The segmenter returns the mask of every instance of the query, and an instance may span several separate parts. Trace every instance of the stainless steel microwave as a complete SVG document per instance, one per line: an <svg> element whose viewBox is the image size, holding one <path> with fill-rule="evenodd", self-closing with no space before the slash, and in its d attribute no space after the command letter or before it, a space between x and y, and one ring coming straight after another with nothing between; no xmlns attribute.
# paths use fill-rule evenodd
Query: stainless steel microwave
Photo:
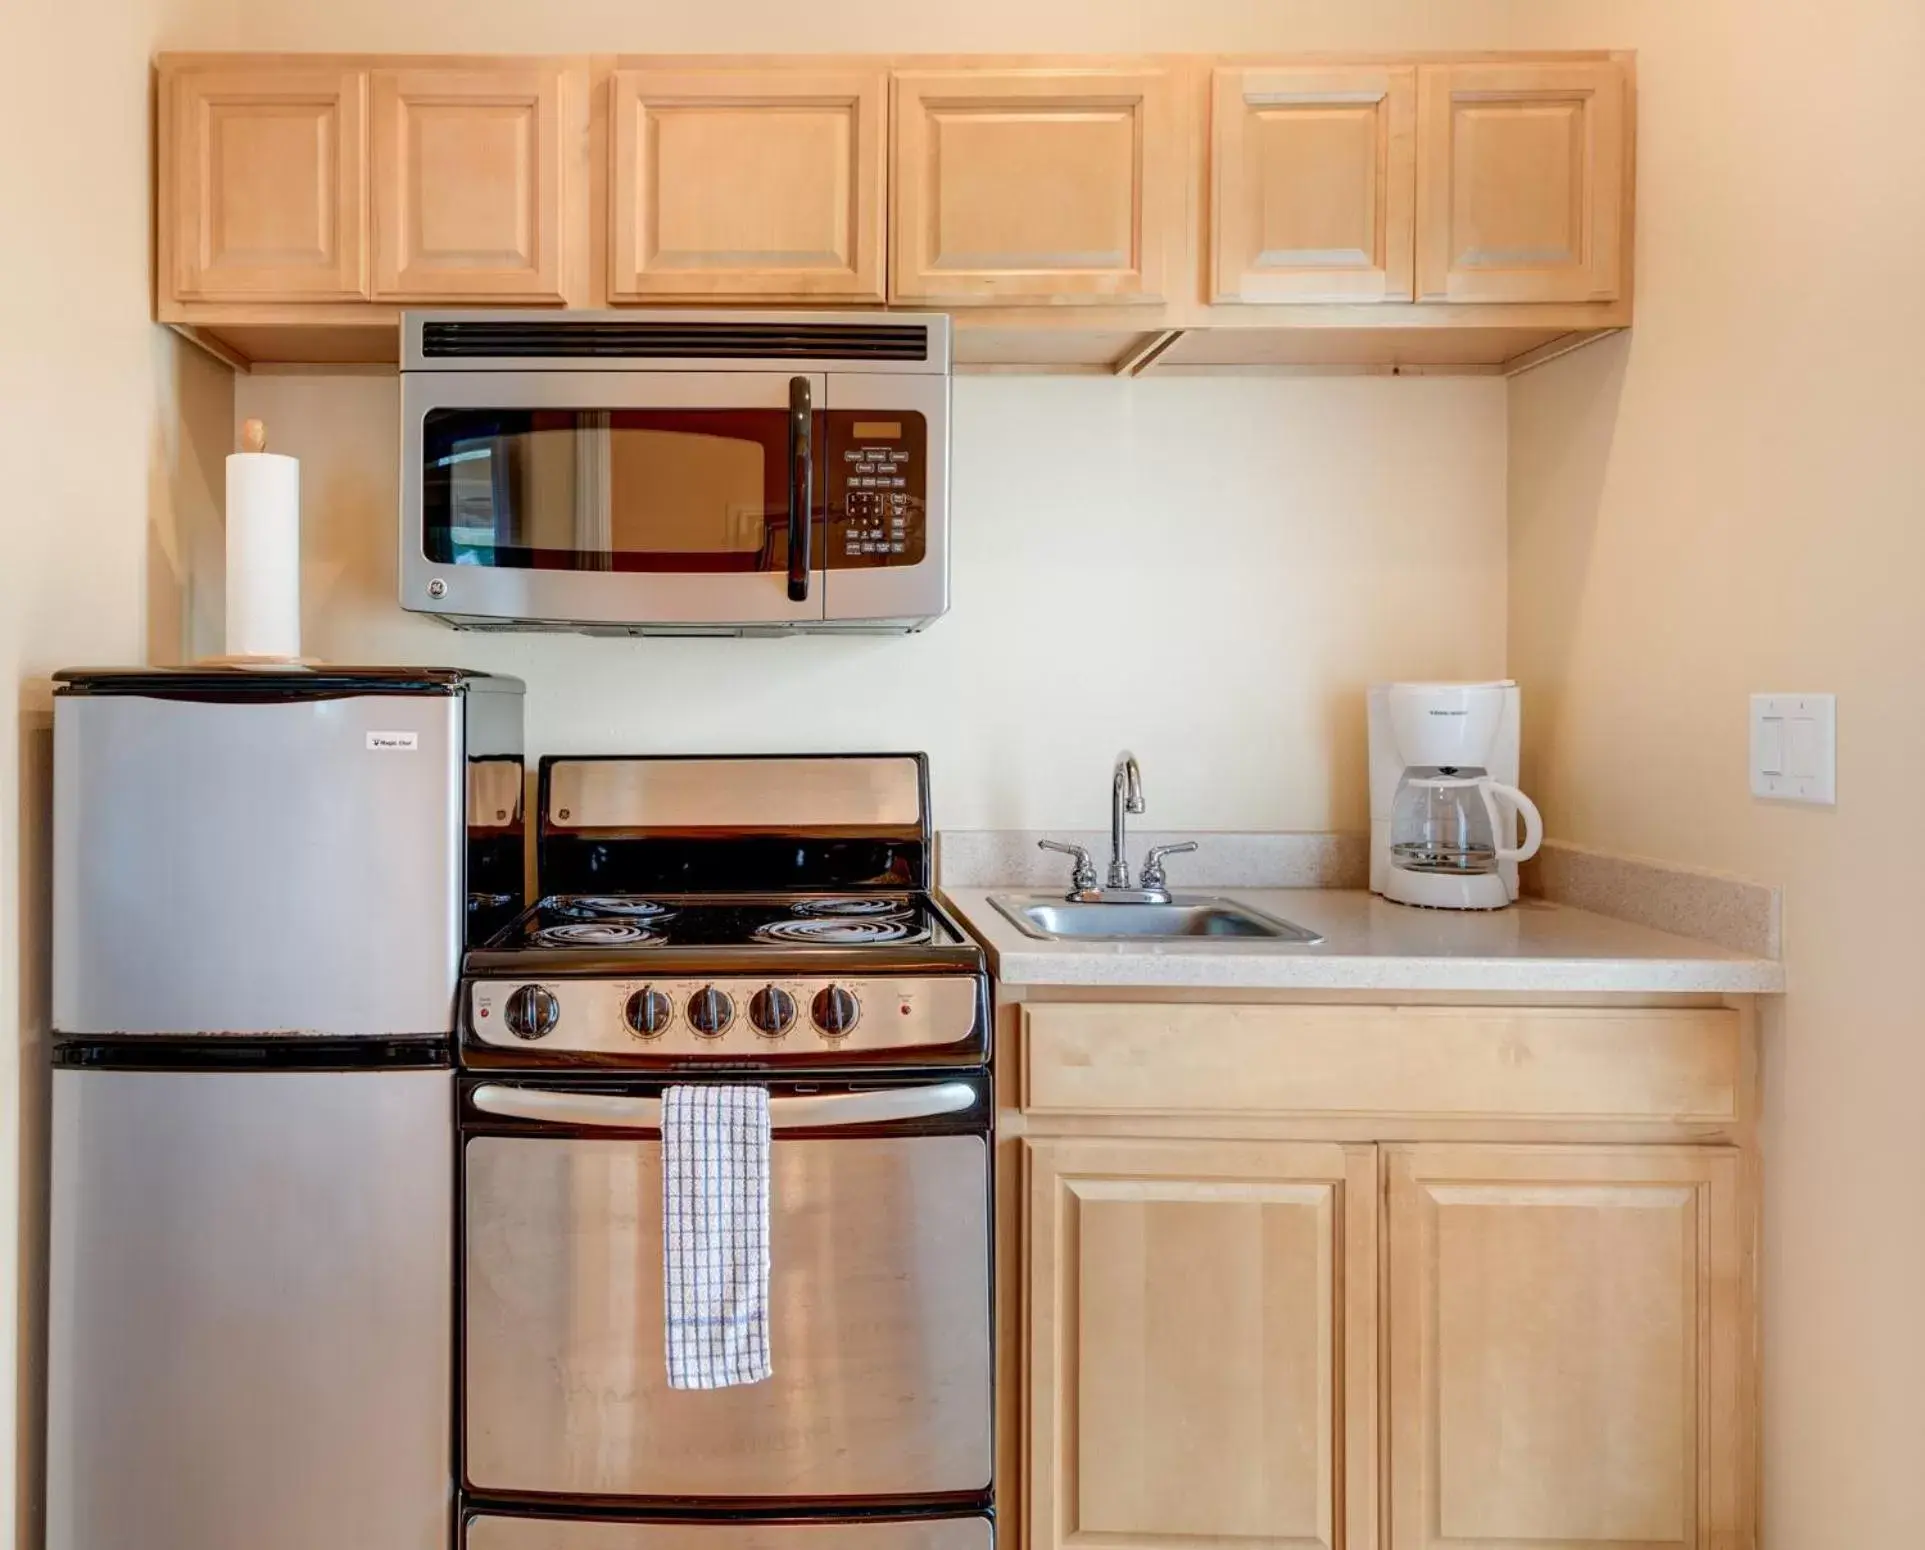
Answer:
<svg viewBox="0 0 1925 1550"><path fill-rule="evenodd" d="M460 627L569 629L595 633L726 634L918 630L948 609L950 321L940 314L647 311L531 315L524 311L408 313L403 335L400 603Z"/></svg>

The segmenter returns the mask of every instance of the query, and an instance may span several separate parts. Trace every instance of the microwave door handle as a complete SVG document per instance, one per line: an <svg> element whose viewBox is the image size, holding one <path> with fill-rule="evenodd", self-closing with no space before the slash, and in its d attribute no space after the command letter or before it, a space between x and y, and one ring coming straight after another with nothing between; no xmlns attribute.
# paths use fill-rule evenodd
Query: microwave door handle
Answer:
<svg viewBox="0 0 1925 1550"><path fill-rule="evenodd" d="M966 1112L978 1104L978 1090L968 1082L948 1082L913 1087L775 1097L770 1100L771 1130L824 1129L931 1118ZM498 1116L591 1128L660 1129L662 1104L659 1098L571 1092L488 1083L474 1089L470 1099L477 1110Z"/></svg>
<svg viewBox="0 0 1925 1550"><path fill-rule="evenodd" d="M792 603L808 600L812 565L813 413L811 385L806 375L790 378L789 398L788 573L787 594Z"/></svg>

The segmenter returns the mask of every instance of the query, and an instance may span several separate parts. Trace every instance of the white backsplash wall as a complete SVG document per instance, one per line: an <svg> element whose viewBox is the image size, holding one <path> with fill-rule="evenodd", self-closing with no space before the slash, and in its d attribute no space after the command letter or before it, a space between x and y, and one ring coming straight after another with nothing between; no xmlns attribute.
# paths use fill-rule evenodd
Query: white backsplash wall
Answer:
<svg viewBox="0 0 1925 1550"><path fill-rule="evenodd" d="M336 661L442 663L510 672L527 679L530 752L924 749L932 760L939 827L1014 829L1103 826L1113 754L1130 746L1144 767L1150 826L1161 829L1315 830L1366 826L1363 687L1377 677L1497 677L1506 657L1506 396L1501 378L959 377L955 388L951 612L922 634L910 637L754 640L632 640L462 633L401 611L396 600L398 380L390 376L263 374L236 379L235 416L267 421L271 448L302 459L305 651ZM216 599L219 576L196 579Z"/></svg>

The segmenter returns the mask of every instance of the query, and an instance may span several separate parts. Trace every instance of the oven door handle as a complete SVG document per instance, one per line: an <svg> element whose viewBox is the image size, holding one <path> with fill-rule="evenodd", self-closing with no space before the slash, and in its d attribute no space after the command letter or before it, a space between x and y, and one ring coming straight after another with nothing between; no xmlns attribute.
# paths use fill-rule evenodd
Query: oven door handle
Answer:
<svg viewBox="0 0 1925 1550"><path fill-rule="evenodd" d="M978 1088L964 1081L908 1087L770 1098L771 1130L824 1129L932 1118L966 1112L978 1103ZM578 1126L629 1129L660 1129L662 1104L660 1098L572 1092L489 1083L473 1089L470 1100L476 1109L496 1116Z"/></svg>
<svg viewBox="0 0 1925 1550"><path fill-rule="evenodd" d="M805 376L794 376L789 383L789 456L787 596L794 603L808 600L812 565L813 409L810 379Z"/></svg>

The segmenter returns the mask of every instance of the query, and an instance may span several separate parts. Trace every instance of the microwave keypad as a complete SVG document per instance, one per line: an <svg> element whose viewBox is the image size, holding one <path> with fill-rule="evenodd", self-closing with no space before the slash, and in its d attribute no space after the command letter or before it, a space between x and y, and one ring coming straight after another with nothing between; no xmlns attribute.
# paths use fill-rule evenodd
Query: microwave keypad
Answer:
<svg viewBox="0 0 1925 1550"><path fill-rule="evenodd" d="M926 428L919 413L836 411L829 414L830 461L828 499L830 534L828 564L832 570L920 563L925 550Z"/></svg>
<svg viewBox="0 0 1925 1550"><path fill-rule="evenodd" d="M908 504L907 479L902 467L909 454L882 447L852 449L843 454L850 464L846 504L845 553L905 553Z"/></svg>

